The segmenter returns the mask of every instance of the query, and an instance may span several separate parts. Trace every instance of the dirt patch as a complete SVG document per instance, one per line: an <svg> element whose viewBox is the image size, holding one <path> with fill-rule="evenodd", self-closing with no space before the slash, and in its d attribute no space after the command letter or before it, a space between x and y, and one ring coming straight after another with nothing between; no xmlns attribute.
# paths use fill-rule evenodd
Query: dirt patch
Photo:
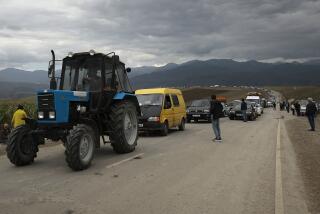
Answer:
<svg viewBox="0 0 320 214"><path fill-rule="evenodd" d="M294 150L296 154L298 167L300 168L304 185L306 190L307 200L307 205L310 213L320 213L320 149L320 131L312 132L306 131L310 128L306 117L295 117L295 118L287 120L285 122L289 137L293 145ZM317 118L318 122L316 127L319 131L320 118Z"/></svg>

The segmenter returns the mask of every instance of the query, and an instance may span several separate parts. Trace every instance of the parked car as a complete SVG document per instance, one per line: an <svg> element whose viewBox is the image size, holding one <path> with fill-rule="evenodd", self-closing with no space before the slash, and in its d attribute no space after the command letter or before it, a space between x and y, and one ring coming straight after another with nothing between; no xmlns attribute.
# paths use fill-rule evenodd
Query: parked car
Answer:
<svg viewBox="0 0 320 214"><path fill-rule="evenodd" d="M186 108L185 104L184 99L180 90L176 89L166 88L156 88L152 89L145 89L137 90L135 93L138 99L142 114L139 120L138 126L139 124L138 130L147 132L150 131L160 131L163 136L167 136L169 128L178 127L182 132L185 128L186 116Z"/></svg>
<svg viewBox="0 0 320 214"><path fill-rule="evenodd" d="M198 122L200 120L204 120L210 122L211 122L210 107L210 100L208 99L198 99L200 100L195 100L191 102L190 106L188 106L187 111L187 122L189 122L189 123L193 120L194 122Z"/></svg>
<svg viewBox="0 0 320 214"><path fill-rule="evenodd" d="M243 119L243 115L241 109L241 103L238 104L234 106L236 107L231 108L229 114L229 118L230 120ZM247 119L253 121L251 120L255 120L258 116L251 102L247 102L247 112L246 110L247 115Z"/></svg>

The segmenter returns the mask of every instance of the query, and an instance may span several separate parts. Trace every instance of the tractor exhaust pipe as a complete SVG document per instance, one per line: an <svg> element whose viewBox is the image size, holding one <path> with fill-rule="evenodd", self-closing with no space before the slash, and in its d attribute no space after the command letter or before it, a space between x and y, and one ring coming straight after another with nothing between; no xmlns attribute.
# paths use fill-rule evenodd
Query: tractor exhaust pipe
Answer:
<svg viewBox="0 0 320 214"><path fill-rule="evenodd" d="M53 50L51 50L52 58L52 60L50 64L49 65L48 74L49 78L51 75L50 84L50 89L55 90L57 89L57 82L55 76L55 54Z"/></svg>

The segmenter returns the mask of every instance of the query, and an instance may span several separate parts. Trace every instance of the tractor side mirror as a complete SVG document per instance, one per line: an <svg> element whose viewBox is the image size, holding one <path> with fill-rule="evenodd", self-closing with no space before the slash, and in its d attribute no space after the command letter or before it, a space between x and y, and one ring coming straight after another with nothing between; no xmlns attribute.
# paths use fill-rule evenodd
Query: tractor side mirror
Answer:
<svg viewBox="0 0 320 214"><path fill-rule="evenodd" d="M129 73L131 72L131 68L126 68L126 72Z"/></svg>

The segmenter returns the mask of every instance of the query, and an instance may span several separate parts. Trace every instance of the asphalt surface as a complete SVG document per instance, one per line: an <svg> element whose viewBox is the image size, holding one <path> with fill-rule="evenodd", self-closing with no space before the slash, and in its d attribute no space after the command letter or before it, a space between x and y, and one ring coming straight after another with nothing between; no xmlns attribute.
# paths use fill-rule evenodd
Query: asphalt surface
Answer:
<svg viewBox="0 0 320 214"><path fill-rule="evenodd" d="M116 155L108 144L97 150L92 166L87 170L79 172L73 172L67 166L64 160L64 147L60 145L41 149L34 164L26 167L14 167L4 156L0 156L0 213L146 213L181 213L185 214L212 213L275 213L275 196L277 131L280 113L267 108L264 115L255 121L245 123L241 121L231 121L227 118L222 119L221 124L223 143L212 142L213 132L210 124L206 123L194 124L187 124L185 132L173 131L166 137L154 135L140 137L138 146L135 152L123 155ZM284 133L280 137L284 139L282 148L286 150L281 158L283 174L280 180L284 182L283 189L277 190L283 192L285 213L304 213L304 195L294 157L291 152L291 146Z"/></svg>

